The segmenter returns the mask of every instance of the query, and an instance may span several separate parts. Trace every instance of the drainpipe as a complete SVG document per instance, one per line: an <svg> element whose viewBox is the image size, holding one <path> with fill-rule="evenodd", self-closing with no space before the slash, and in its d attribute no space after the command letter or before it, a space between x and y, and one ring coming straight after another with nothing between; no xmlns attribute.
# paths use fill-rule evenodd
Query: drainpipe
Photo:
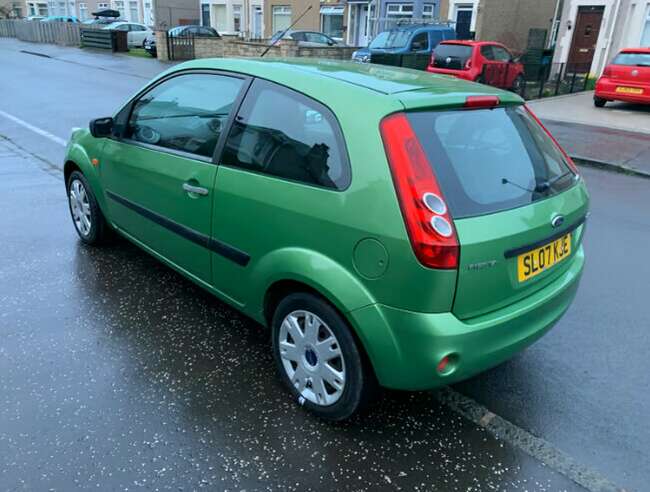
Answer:
<svg viewBox="0 0 650 492"><path fill-rule="evenodd" d="M559 12L561 0L556 0L556 3L552 22L549 39L547 40L547 44L546 48L549 49L551 48L553 40L553 32L554 34L556 24L558 20L558 15L561 13ZM559 32L559 25L558 27L558 34Z"/></svg>
<svg viewBox="0 0 650 492"><path fill-rule="evenodd" d="M617 0L616 7L614 12L614 16L609 31L607 41L607 45L605 48L605 53L604 58L600 64L598 68L599 73L602 65L606 64L609 58L612 42L612 38L618 19L620 11L621 4L621 0Z"/></svg>

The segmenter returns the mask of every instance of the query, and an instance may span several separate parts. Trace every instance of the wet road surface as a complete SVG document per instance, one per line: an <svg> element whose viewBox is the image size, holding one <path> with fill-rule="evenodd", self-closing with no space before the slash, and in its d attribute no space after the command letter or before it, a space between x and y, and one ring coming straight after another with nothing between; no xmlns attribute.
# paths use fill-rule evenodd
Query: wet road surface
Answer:
<svg viewBox="0 0 650 492"><path fill-rule="evenodd" d="M342 425L325 424L303 413L287 396L275 375L265 331L133 246L120 240L104 250L80 245L70 224L60 170L63 147L0 115L0 225L2 232L0 269L0 490L68 490L75 486L105 489L190 489L449 490L581 490L575 483L440 403L435 393L388 393L365 415ZM644 490L647 486L650 433L647 425L650 309L646 302L650 264L645 260L650 232L650 181L583 168L593 196L592 214L586 236L588 263L575 305L552 332L512 361L454 388L522 429L541 438L628 490ZM27 55L0 39L0 62L17 76L0 78L0 93L14 95L0 101L0 109L64 139L72 126L83 126L91 117L108 115L145 81L144 68L130 67L138 75L111 74L109 61L101 69Z"/></svg>

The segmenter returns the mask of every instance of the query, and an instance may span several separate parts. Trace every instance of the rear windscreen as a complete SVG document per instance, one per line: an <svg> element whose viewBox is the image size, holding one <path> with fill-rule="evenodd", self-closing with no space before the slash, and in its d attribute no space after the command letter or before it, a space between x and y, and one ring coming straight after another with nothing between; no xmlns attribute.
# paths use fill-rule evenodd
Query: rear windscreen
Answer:
<svg viewBox="0 0 650 492"><path fill-rule="evenodd" d="M650 53L619 53L611 63L617 65L640 66L645 66L650 67Z"/></svg>
<svg viewBox="0 0 650 492"><path fill-rule="evenodd" d="M554 195L572 186L575 180L563 154L551 139L522 106L480 110L434 111L407 113L409 120L432 166L454 218L472 217L527 205Z"/></svg>
<svg viewBox="0 0 650 492"><path fill-rule="evenodd" d="M440 44L435 48L434 55L434 66L439 68L458 69L463 69L465 66L472 53L472 47L470 46L453 44Z"/></svg>

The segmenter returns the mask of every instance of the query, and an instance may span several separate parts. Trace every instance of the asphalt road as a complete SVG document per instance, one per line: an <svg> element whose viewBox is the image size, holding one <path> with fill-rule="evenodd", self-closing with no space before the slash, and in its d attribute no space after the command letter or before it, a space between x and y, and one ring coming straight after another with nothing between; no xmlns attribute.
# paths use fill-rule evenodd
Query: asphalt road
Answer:
<svg viewBox="0 0 650 492"><path fill-rule="evenodd" d="M152 74L166 67L152 61L0 40L0 231L0 490L70 490L75 487L100 489L251 490L582 490L562 469L520 440L469 421L435 392L386 394L369 413L342 425L328 425L307 415L290 401L274 374L266 332L124 240L102 250L81 246L70 223L60 172L63 146L71 127L85 125L91 117L109 115ZM545 338L509 362L452 389L485 407L529 438L536 435L562 455L627 490L647 490L650 434L647 417L649 407L650 327L648 240L650 236L650 180L583 168L594 201L586 237L587 267L577 299L564 318ZM55 59L20 53L20 49L50 53Z"/></svg>

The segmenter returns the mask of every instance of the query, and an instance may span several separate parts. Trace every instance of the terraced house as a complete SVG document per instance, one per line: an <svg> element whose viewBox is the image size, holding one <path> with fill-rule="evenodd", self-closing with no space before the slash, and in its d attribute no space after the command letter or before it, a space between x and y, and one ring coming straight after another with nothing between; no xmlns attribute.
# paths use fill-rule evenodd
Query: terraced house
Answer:
<svg viewBox="0 0 650 492"><path fill-rule="evenodd" d="M92 18L92 13L104 9L113 9L120 12L120 17L125 20L144 23L148 25L154 25L154 19L153 0L113 0L109 1L93 0L27 0L25 4L25 15L32 16L53 16L57 15L74 16L78 17L81 21Z"/></svg>

